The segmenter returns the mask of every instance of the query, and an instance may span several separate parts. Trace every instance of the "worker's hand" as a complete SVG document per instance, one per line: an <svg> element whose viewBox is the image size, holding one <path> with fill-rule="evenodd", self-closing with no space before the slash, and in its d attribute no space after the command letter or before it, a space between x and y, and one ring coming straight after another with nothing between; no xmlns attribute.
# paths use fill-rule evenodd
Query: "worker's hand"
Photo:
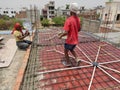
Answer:
<svg viewBox="0 0 120 90"><path fill-rule="evenodd" d="M63 38L62 37L62 33L59 33L58 36L59 39Z"/></svg>
<svg viewBox="0 0 120 90"><path fill-rule="evenodd" d="M58 38L61 39L63 37L59 36Z"/></svg>
<svg viewBox="0 0 120 90"><path fill-rule="evenodd" d="M29 31L27 30L25 33L26 36L30 35Z"/></svg>

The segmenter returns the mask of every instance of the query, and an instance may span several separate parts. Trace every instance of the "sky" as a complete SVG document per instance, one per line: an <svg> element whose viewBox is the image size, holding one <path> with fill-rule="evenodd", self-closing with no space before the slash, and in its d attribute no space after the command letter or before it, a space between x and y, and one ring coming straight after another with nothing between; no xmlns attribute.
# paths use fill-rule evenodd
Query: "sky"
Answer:
<svg viewBox="0 0 120 90"><path fill-rule="evenodd" d="M39 9L44 8L42 7L50 1L52 0L0 0L0 8L17 8L15 9L19 8L24 7L30 8L30 5L34 6L35 4ZM110 0L53 0L51 1L55 1L55 8L65 6L66 4L70 4L71 2L75 2L79 4L79 6L85 6L85 8L90 9L88 8L93 8L97 6L101 6L99 5L105 6L105 2Z"/></svg>

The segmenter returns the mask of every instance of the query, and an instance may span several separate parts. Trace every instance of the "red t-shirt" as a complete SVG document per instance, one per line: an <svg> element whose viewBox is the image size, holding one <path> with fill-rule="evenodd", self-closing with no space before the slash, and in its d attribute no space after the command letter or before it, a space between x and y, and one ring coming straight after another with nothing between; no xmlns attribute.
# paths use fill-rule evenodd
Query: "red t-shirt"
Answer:
<svg viewBox="0 0 120 90"><path fill-rule="evenodd" d="M81 27L80 24L80 19L76 16L70 16L65 22L63 29L68 32L66 42L68 44L73 44L71 45L75 44L78 44L78 29L79 31Z"/></svg>

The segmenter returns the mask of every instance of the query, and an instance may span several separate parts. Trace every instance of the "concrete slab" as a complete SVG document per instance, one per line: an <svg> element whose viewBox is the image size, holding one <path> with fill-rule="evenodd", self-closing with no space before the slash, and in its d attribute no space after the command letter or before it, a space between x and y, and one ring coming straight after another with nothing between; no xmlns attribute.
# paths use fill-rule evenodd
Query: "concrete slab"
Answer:
<svg viewBox="0 0 120 90"><path fill-rule="evenodd" d="M1 49L0 50L0 68L3 67L8 67L12 61L13 58L17 49L16 43L15 39L9 39L5 44L3 48Z"/></svg>
<svg viewBox="0 0 120 90"><path fill-rule="evenodd" d="M13 90L13 88L15 84L16 78L19 70L23 62L24 54L25 56L26 51L19 50L17 49L15 54L14 55L13 59L10 64L9 67L4 68L0 68L0 90ZM2 42L2 43L6 44L9 40L10 39L14 39L14 36L12 35L0 35L5 38L4 39ZM9 44L11 45L8 46L15 47L13 46L17 44L15 44L14 45L14 40L12 40L13 42ZM0 52L1 54L1 49Z"/></svg>

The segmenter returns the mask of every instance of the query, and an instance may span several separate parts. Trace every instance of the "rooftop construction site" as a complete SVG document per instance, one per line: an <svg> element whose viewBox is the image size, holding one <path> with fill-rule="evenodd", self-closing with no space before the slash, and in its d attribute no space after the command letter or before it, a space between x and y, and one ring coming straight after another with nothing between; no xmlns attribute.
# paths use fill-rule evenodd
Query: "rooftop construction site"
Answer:
<svg viewBox="0 0 120 90"><path fill-rule="evenodd" d="M88 27L88 31L82 29L82 30L79 34L79 44L78 44L76 49L74 50L78 53L77 54L81 60L81 62L79 66L75 66L75 62L72 55L70 55L70 59L73 66L74 67L65 67L62 63L61 65L61 61L64 57L63 48L64 39L58 39L57 34L63 29L59 28L53 27L35 31L33 39L33 43L29 49L27 50L25 58L27 60L23 62L17 76L16 83L14 87L14 90L108 90L106 89L113 90L119 90L120 88L120 58L120 52L119 45L120 45L119 41L120 41L119 35L120 32L116 30L113 33L112 30L111 30L104 28L104 30L101 30L101 28L94 27L99 23L93 21L93 22L90 23L94 25L87 26L87 24L85 24L86 26L84 27ZM100 31L100 33L95 33L97 32L96 30ZM110 35L111 37L108 36ZM113 39L118 39L116 40ZM115 42L118 41L117 43Z"/></svg>
<svg viewBox="0 0 120 90"><path fill-rule="evenodd" d="M100 37L92 33L81 31L79 34L79 43L77 46L76 50L77 54L81 60L81 61L80 65L76 67L75 65L75 61L71 58L74 56L70 55L71 59L71 64L72 62L73 67L65 67L65 66L61 64L61 61L64 57L63 49L63 45L64 39L62 40L58 39L56 35L61 29L57 28L50 28L46 30L36 31L33 41L34 41L34 43L31 47L31 49L27 66L25 72L24 77L20 86L20 90L119 90L120 88L120 68L119 70L120 63L119 65L120 59L120 49L114 45L117 45L109 42L107 39L109 34L114 32L101 33L103 36ZM94 26L91 30L93 30ZM102 37L105 36L106 35L108 36L104 37ZM119 33L119 32L120 31L116 32Z"/></svg>
<svg viewBox="0 0 120 90"><path fill-rule="evenodd" d="M20 63L19 68L15 66L17 66L17 64L13 65L14 66L12 69L16 68L17 70L12 70L12 73L17 73L17 74L13 76L15 80L13 80L12 85L9 90L120 90L120 18L119 14L117 17L118 21L116 23L115 21L116 16L114 16L114 18L110 12L111 8L110 8L104 18L104 21L88 19L87 18L83 18L82 23L81 30L78 34L78 39L79 43L76 46L75 50L77 55L80 60L80 64L77 66L73 55L69 52L69 54L71 66L68 67L63 65L61 62L65 58L64 51L64 45L66 38L63 37L61 40L58 36L59 33L63 32L63 27L52 26L41 28L37 27L37 23L35 30L31 31L31 35L26 39L31 39L32 43L29 48L25 51L21 51L16 47L15 40L8 37L8 41L4 41L8 43L6 43L1 46L5 46L4 47L0 49L0 74L3 76L0 76L0 81L2 81L0 90L6 90L9 88L6 88L8 83L4 87L3 84L9 81L9 79L5 79L4 75L7 76L7 74L3 72L9 72L9 69L11 73L11 70L7 67L11 67L12 60L16 59L17 61L20 60L19 62L14 62L16 63ZM16 53L20 55L16 57L15 58ZM4 40L1 36L0 41ZM8 74L8 78L10 78L10 75ZM20 53L24 53L24 56L23 54L21 55ZM5 55L2 54L5 53ZM113 20L110 19L112 18ZM6 71L3 70L5 69Z"/></svg>

